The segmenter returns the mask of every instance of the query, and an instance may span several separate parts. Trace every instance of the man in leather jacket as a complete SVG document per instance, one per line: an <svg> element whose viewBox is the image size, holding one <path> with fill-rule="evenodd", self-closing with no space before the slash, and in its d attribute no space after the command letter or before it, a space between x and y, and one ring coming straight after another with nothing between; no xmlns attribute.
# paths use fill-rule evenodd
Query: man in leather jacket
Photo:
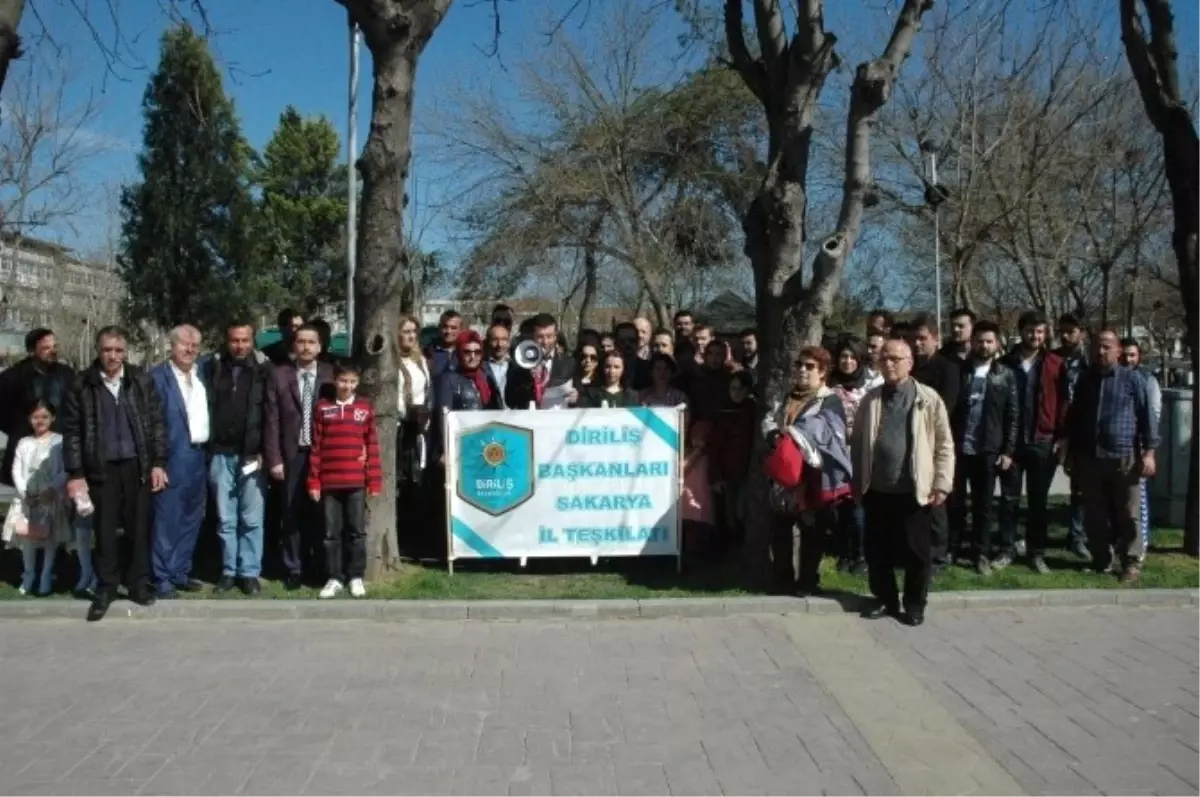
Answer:
<svg viewBox="0 0 1200 797"><path fill-rule="evenodd" d="M992 503L998 477L1012 467L1019 434L1019 397L1017 379L1011 369L1000 361L1000 333L996 324L981 320L973 330L973 356L963 369L963 379L956 408L950 417L958 450L955 492L958 501L949 522L961 531L965 524L965 502L961 499L969 483L971 498L971 539L976 565L983 575L1012 563L1015 526L1015 507L1009 495L1002 494L998 507L1000 540L996 543L991 525Z"/></svg>
<svg viewBox="0 0 1200 797"><path fill-rule="evenodd" d="M64 463L68 476L68 494L75 500L87 495L94 507L96 544L95 561L99 582L87 619L92 622L103 618L123 581L132 600L144 606L156 602L149 584L149 507L151 493L166 488L166 440L161 402L148 373L125 363L128 336L119 327L105 327L96 335L97 361L78 376L66 397L61 423ZM121 545L117 530L122 528L128 545Z"/></svg>

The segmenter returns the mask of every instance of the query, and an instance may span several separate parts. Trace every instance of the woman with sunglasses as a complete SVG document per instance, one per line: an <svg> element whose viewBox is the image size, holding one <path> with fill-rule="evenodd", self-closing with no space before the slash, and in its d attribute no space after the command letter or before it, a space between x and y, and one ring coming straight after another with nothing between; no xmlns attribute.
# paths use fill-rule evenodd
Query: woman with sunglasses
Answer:
<svg viewBox="0 0 1200 797"><path fill-rule="evenodd" d="M804 467L800 485L795 487L772 484L770 492L772 515L772 544L777 584L785 592L803 597L820 594L819 579L826 530L835 527L838 504L850 497L851 460L847 442L845 412L841 399L825 384L831 363L830 353L822 347L810 346L801 350L794 364L794 382L785 402L776 402L764 420L764 429L773 445L789 444L781 437L785 434L801 453ZM799 573L793 567L797 526L799 530Z"/></svg>
<svg viewBox="0 0 1200 797"><path fill-rule="evenodd" d="M580 390L580 408L599 408L603 407L618 408L634 407L639 405L637 392L623 386L625 367L625 361L620 352L612 351L603 356L602 379Z"/></svg>
<svg viewBox="0 0 1200 797"><path fill-rule="evenodd" d="M577 366L575 378L576 389L582 394L584 390L599 381L599 346L591 340L581 341L576 353L576 360Z"/></svg>

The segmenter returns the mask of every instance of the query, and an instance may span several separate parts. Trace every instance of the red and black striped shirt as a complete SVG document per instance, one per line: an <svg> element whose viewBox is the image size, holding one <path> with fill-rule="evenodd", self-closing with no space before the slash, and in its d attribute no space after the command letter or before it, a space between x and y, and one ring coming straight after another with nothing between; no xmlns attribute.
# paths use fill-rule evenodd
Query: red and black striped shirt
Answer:
<svg viewBox="0 0 1200 797"><path fill-rule="evenodd" d="M344 404L326 399L319 400L314 411L313 433L307 489L321 491L366 489L377 493L382 487L381 461L372 405L365 399L356 397L351 402Z"/></svg>

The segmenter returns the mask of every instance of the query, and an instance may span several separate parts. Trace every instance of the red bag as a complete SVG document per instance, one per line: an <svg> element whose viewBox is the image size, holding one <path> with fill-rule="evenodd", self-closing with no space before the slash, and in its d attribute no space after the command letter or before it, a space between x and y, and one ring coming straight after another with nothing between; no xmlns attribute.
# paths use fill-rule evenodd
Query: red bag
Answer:
<svg viewBox="0 0 1200 797"><path fill-rule="evenodd" d="M780 435L773 449L766 458L763 465L766 475L776 484L785 488L796 488L801 484L804 470L804 458L802 452L789 434L784 433Z"/></svg>

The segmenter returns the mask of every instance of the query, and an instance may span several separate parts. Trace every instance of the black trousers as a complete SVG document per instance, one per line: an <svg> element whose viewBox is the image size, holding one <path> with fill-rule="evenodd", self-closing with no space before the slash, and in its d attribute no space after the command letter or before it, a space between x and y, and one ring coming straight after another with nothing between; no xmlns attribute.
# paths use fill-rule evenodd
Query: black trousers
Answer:
<svg viewBox="0 0 1200 797"><path fill-rule="evenodd" d="M1014 508L1019 505L1023 482L1027 498L1027 510L1026 529L1027 551L1030 556L1043 556L1047 545L1048 529L1048 495L1058 465L1051 442L1028 443L1019 450L1010 469L1000 477L1002 498L1006 506Z"/></svg>
<svg viewBox="0 0 1200 797"><path fill-rule="evenodd" d="M320 542L323 538L323 517L307 492L307 479L309 468L309 450L300 450L295 457L284 463L285 475L284 483L283 514L280 533L282 560L287 576L320 575L325 570L320 561L323 550Z"/></svg>
<svg viewBox="0 0 1200 797"><path fill-rule="evenodd" d="M329 578L347 581L365 576L366 562L366 530L364 524L365 490L333 490L322 493L322 503L325 523L324 546L327 574Z"/></svg>
<svg viewBox="0 0 1200 797"><path fill-rule="evenodd" d="M1016 528L1015 504L1009 495L1002 491L998 501L995 497L997 482L1003 473L997 465L998 453L986 453L975 455L961 455L958 460L970 486L971 530L969 542L975 556L991 558L1000 554L1012 554ZM998 529L994 528L992 520L994 501L997 505Z"/></svg>
<svg viewBox="0 0 1200 797"><path fill-rule="evenodd" d="M931 575L931 507L919 505L912 494L889 494L868 491L863 497L866 526L865 538L867 557L869 586L873 595L889 607L899 607L901 603L895 577L895 568L904 568L903 605L909 611L923 611L926 605Z"/></svg>
<svg viewBox="0 0 1200 797"><path fill-rule="evenodd" d="M103 482L89 482L89 493L94 506L95 567L100 589L112 593L123 583L133 598L149 591L150 558L149 506L150 502L150 485L142 480L138 460L131 459L107 464ZM118 535L118 528L125 534Z"/></svg>
<svg viewBox="0 0 1200 797"><path fill-rule="evenodd" d="M824 553L826 532L835 527L836 515L831 509L797 514L774 513L772 517L772 558L775 584L778 588L790 591L794 589L811 590L819 585L819 569ZM796 549L797 541L799 549L797 557Z"/></svg>

